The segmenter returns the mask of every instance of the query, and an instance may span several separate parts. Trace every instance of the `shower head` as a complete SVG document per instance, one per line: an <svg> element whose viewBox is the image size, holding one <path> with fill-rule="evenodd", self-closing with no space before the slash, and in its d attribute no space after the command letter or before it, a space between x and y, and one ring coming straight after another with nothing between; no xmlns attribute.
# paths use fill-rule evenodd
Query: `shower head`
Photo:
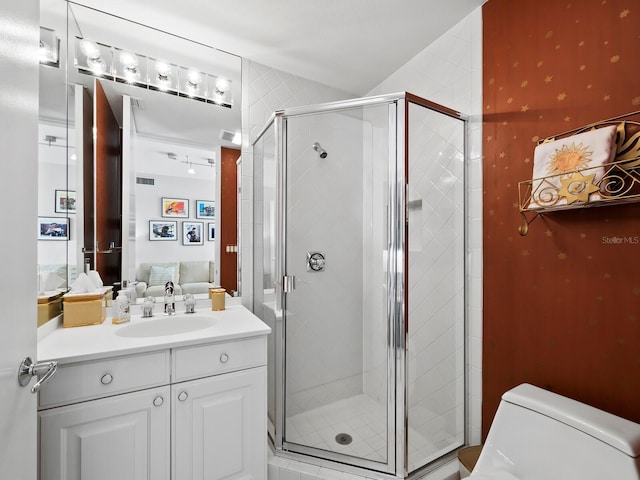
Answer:
<svg viewBox="0 0 640 480"><path fill-rule="evenodd" d="M321 159L323 159L327 157L327 153L321 146L318 142L315 142L313 145L313 149L317 152L318 152Z"/></svg>

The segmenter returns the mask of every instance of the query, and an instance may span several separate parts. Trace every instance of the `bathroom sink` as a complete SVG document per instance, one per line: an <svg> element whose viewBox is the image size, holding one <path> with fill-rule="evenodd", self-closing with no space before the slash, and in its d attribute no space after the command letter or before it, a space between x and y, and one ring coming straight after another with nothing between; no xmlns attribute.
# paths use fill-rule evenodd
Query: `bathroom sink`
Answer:
<svg viewBox="0 0 640 480"><path fill-rule="evenodd" d="M138 338L153 337L183 334L206 329L216 324L216 319L208 316L194 314L186 315L187 314L150 319L145 321L124 326L119 329L115 332L116 336L131 338Z"/></svg>

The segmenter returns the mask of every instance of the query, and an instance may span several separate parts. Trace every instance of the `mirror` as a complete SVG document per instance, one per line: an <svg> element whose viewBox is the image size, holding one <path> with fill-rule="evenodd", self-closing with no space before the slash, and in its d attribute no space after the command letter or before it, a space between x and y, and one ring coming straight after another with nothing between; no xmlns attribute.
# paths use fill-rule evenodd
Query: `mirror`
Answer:
<svg viewBox="0 0 640 480"><path fill-rule="evenodd" d="M237 215L236 162L241 152L233 137L241 131L241 58L226 52L63 0L41 1L41 48L52 59L59 47L59 58L40 67L40 87L38 253L40 299L69 286L81 271L96 268L107 285L123 280L138 281L138 296L156 295L157 287L167 275L179 286L176 293L201 293L205 283L221 284L229 291L237 291L236 239L221 239L227 232L236 235ZM220 228L226 218L232 220L232 228Z"/></svg>

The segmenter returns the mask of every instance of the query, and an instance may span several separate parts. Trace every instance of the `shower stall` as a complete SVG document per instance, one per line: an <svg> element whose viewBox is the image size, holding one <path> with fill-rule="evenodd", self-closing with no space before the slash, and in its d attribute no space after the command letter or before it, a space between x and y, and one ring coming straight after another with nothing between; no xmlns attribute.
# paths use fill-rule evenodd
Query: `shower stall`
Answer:
<svg viewBox="0 0 640 480"><path fill-rule="evenodd" d="M272 328L268 346L268 403L269 435L276 455L380 478L405 478L426 471L466 443L465 318L465 155L466 119L457 112L407 93L400 93L276 111L254 143L253 281L252 298L254 313Z"/></svg>

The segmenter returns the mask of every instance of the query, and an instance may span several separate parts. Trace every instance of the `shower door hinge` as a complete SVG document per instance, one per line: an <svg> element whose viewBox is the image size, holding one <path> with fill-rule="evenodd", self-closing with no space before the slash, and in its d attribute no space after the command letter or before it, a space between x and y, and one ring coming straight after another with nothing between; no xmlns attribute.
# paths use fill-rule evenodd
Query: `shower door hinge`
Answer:
<svg viewBox="0 0 640 480"><path fill-rule="evenodd" d="M295 288L295 276L284 275L282 279L282 287L283 293L288 293L292 292Z"/></svg>

